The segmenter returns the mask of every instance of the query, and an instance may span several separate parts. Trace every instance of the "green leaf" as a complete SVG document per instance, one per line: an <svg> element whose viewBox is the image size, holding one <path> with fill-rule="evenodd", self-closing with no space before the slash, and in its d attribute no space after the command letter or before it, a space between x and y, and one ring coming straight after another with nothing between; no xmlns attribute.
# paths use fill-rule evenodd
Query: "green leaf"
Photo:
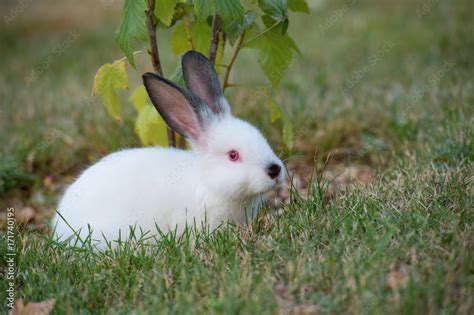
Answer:
<svg viewBox="0 0 474 315"><path fill-rule="evenodd" d="M188 50L190 48L189 45L188 41L185 27L183 23L180 24L175 26L171 34L171 46L172 50L175 55L178 55L183 52Z"/></svg>
<svg viewBox="0 0 474 315"><path fill-rule="evenodd" d="M119 46L126 56L130 64L135 68L135 64L133 54L133 48L132 41L133 39L143 41L147 41L147 34L145 10L146 8L144 0L125 0L120 23L118 28L115 34L115 38Z"/></svg>
<svg viewBox="0 0 474 315"><path fill-rule="evenodd" d="M140 85L133 91L129 99L136 111L139 112L148 102L148 95L144 85Z"/></svg>
<svg viewBox="0 0 474 315"><path fill-rule="evenodd" d="M263 15L261 18L263 23L267 29L271 27L275 25L273 24L280 23L280 21L275 21L271 16L267 15Z"/></svg>
<svg viewBox="0 0 474 315"><path fill-rule="evenodd" d="M138 116L135 122L135 131L139 138L142 144L146 146L151 146L155 145L164 147L168 146L167 130L167 126L154 107L147 103L144 107L142 107L138 113Z"/></svg>
<svg viewBox="0 0 474 315"><path fill-rule="evenodd" d="M182 70L182 65L180 60L175 70L169 79L178 85L182 87L185 87L185 84L183 75Z"/></svg>
<svg viewBox="0 0 474 315"><path fill-rule="evenodd" d="M167 26L170 26L175 12L176 4L177 4L176 0L157 0L155 5L154 14L161 22Z"/></svg>
<svg viewBox="0 0 474 315"><path fill-rule="evenodd" d="M211 27L205 22L193 22L190 27L191 34L195 50L207 55L208 51L211 33ZM178 55L183 53L191 48L188 40L186 30L184 24L181 23L175 27L171 35L171 46L174 54Z"/></svg>
<svg viewBox="0 0 474 315"><path fill-rule="evenodd" d="M270 113L270 121L273 123L282 117L282 111L279 105L275 102L273 98L269 96L268 102L267 103L267 107Z"/></svg>
<svg viewBox="0 0 474 315"><path fill-rule="evenodd" d="M280 28L273 28L262 32L257 35L246 45L250 48L254 48L259 50L259 62L266 75L270 81L273 87L278 86L293 57L294 53L299 53L299 50L293 40L286 34L283 35Z"/></svg>
<svg viewBox="0 0 474 315"><path fill-rule="evenodd" d="M288 149L292 149L294 145L293 125L287 114L283 110L282 108L276 101L273 97L269 95L268 101L267 103L267 107L270 112L270 119L272 123L273 123L279 119L282 121L282 125L283 127L282 132L283 140Z"/></svg>
<svg viewBox="0 0 474 315"><path fill-rule="evenodd" d="M272 18L273 20L278 21L282 21L287 18L287 1L285 0L259 0L258 2L259 6L264 13Z"/></svg>
<svg viewBox="0 0 474 315"><path fill-rule="evenodd" d="M289 26L289 20L288 18L284 20L281 24L281 32L283 35L286 34L287 30Z"/></svg>
<svg viewBox="0 0 474 315"><path fill-rule="evenodd" d="M220 16L222 20L226 21L230 21L232 20L242 24L244 16L244 9L241 4L239 0L193 0L197 19L203 22L207 17L216 13Z"/></svg>
<svg viewBox="0 0 474 315"><path fill-rule="evenodd" d="M233 45L243 31L249 29L252 25L254 21L257 14L256 12L252 11L247 11L245 14L244 18L243 23L239 23L236 21L230 21L226 23L224 23L224 29L227 35L229 42Z"/></svg>
<svg viewBox="0 0 474 315"><path fill-rule="evenodd" d="M310 13L310 11L307 3L306 0L288 0L288 6L289 10L294 11L292 12L297 12Z"/></svg>
<svg viewBox="0 0 474 315"><path fill-rule="evenodd" d="M290 150L294 147L294 142L293 125L291 121L287 115L282 118L283 122L283 140L287 148Z"/></svg>
<svg viewBox="0 0 474 315"><path fill-rule="evenodd" d="M108 63L102 66L95 75L93 86L93 95L97 95L105 106L110 115L119 121L121 118L120 104L116 89L128 89L128 78L124 61L118 60L112 64Z"/></svg>

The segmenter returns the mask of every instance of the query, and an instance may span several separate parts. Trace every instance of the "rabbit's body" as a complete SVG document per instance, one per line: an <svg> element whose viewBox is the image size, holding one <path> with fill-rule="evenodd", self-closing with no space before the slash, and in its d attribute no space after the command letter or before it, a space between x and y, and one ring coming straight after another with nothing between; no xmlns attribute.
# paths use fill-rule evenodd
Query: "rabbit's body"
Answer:
<svg viewBox="0 0 474 315"><path fill-rule="evenodd" d="M275 187L282 182L285 176L282 163L274 153L261 133L254 126L232 116L229 105L223 96L217 76L209 59L196 52L188 52L183 56L182 65L184 79L188 89L184 89L155 74L148 73L143 76L144 84L152 103L169 126L188 139L192 149L188 151L173 149L155 148L133 149L113 153L89 168L67 189L58 207L58 213L53 220L56 238L64 239L79 232L82 239L89 234L89 226L92 231L92 238L101 241L104 237L110 241L127 237L131 226L136 226L135 231L157 233L156 226L163 232L175 229L179 233L188 225L213 229L223 222L243 223L255 215L261 194Z"/></svg>
<svg viewBox="0 0 474 315"><path fill-rule="evenodd" d="M242 200L229 200L208 189L203 183L202 178L206 175L199 166L201 162L194 152L174 149L150 148L124 150L110 154L86 170L66 192L59 205L59 211L63 218L56 216L53 223L56 228L56 234L61 237L67 237L74 233L68 225L72 226L83 238L88 235L88 224L91 228L93 239L101 239L103 235L108 240L118 239L120 229L122 237L126 238L130 226L138 226L144 231L156 232L156 226L165 232L176 228L180 231L187 225L204 222L212 229L228 220L235 223L242 223L253 215L256 196Z"/></svg>

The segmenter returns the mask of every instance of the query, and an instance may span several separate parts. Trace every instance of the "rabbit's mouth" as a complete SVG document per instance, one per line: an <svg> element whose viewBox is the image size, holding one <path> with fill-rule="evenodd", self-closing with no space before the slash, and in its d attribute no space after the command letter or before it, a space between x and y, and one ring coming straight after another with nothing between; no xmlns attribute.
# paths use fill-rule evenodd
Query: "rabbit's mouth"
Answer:
<svg viewBox="0 0 474 315"><path fill-rule="evenodd" d="M245 198L249 198L256 197L260 196L268 192L277 188L279 184L277 181L272 181L272 182L266 185L258 187L259 188L256 187L252 189L248 189L246 193L242 194L246 196Z"/></svg>
<svg viewBox="0 0 474 315"><path fill-rule="evenodd" d="M284 180L284 177L280 179L275 179L272 185L271 191L272 190L276 188L282 184Z"/></svg>
<svg viewBox="0 0 474 315"><path fill-rule="evenodd" d="M270 191L275 189L282 184L284 180L284 176L280 176L270 181L269 185L266 187L259 193L257 194L262 194Z"/></svg>

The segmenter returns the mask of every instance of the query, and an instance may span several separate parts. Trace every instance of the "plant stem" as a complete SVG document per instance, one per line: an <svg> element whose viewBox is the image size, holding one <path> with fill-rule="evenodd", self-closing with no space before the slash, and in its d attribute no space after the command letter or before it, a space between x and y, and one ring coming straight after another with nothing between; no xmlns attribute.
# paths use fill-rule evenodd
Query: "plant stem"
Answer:
<svg viewBox="0 0 474 315"><path fill-rule="evenodd" d="M152 64L154 69L158 74L163 75L159 55L156 38L156 31L154 19L153 14L155 6L155 0L148 0L148 6L146 11L147 21L147 31L150 45L151 53L151 58Z"/></svg>
<svg viewBox="0 0 474 315"><path fill-rule="evenodd" d="M243 46L246 45L256 39L263 35L274 28L282 22L279 21L275 23L268 28L263 31L255 36L246 41L243 45Z"/></svg>
<svg viewBox="0 0 474 315"><path fill-rule="evenodd" d="M147 0L147 6L146 13L147 21L146 19L148 37L150 46L151 54L151 61L155 72L163 76L159 55L156 37L156 27L154 19L155 0ZM167 127L168 142L170 147L176 147L176 143L174 131Z"/></svg>
<svg viewBox="0 0 474 315"><path fill-rule="evenodd" d="M188 44L190 49L192 50L196 50L195 49L193 42L192 35L190 27L190 25L184 12L184 9L183 11L182 20L186 31Z"/></svg>
<svg viewBox="0 0 474 315"><path fill-rule="evenodd" d="M212 64L216 63L215 62L216 57L218 49L219 37L220 32L221 28L221 22L219 16L215 13L214 12L212 23L212 30L210 43L209 48L209 58Z"/></svg>
<svg viewBox="0 0 474 315"><path fill-rule="evenodd" d="M180 136L178 138L178 147L182 149L185 149L186 147L186 139L184 137Z"/></svg>
<svg viewBox="0 0 474 315"><path fill-rule="evenodd" d="M221 54L221 56L224 56L225 49L227 38L227 33L225 32L221 32L222 36Z"/></svg>
<svg viewBox="0 0 474 315"><path fill-rule="evenodd" d="M135 51L131 54L136 55L144 52L144 50L137 50L139 51ZM124 57L120 59L119 60L119 61L123 61L127 60L128 57L124 56L126 57Z"/></svg>
<svg viewBox="0 0 474 315"><path fill-rule="evenodd" d="M240 36L237 44L234 49L229 65L227 67L222 86L223 91L225 91L226 87L230 86L229 81L230 74L235 61L240 50L243 46L242 44L245 36L245 31L243 31Z"/></svg>

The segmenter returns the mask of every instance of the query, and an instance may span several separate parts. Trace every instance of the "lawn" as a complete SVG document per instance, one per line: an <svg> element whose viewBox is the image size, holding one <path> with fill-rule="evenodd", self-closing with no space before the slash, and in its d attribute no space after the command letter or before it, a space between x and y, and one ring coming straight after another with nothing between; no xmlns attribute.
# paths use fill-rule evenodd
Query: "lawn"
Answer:
<svg viewBox="0 0 474 315"><path fill-rule="evenodd" d="M8 284L6 208L13 207L26 218L15 227L15 298L30 302L56 299L53 314L74 313L281 314L474 314L474 216L473 203L474 115L474 5L471 0L443 1L311 1L312 14L295 16L288 27L302 53L294 59L275 94L294 124L295 147L289 152L282 142L279 123L271 123L264 101L254 90L267 84L252 51L243 49L231 81L239 85L225 91L235 113L257 125L284 159L290 172L297 180L291 188L281 190L275 203L267 203L258 219L248 227L225 226L212 233L191 231L184 235L167 234L154 246L134 241L103 252L93 251L90 247L74 248L52 241L47 228L62 190L87 166L113 150L141 145L133 130L135 115L126 93L121 94L125 120L119 123L110 118L98 99L90 96L94 74L101 65L123 57L112 36L119 22L121 1L54 2L30 3L0 30L1 53L0 64L0 202L3 226L0 232L0 298L5 311ZM165 74L171 74L176 63L168 44L170 33L158 33ZM139 73L151 70L147 56L137 58L138 72L129 71L131 85L140 81ZM19 4L11 1L0 6L6 15Z"/></svg>

